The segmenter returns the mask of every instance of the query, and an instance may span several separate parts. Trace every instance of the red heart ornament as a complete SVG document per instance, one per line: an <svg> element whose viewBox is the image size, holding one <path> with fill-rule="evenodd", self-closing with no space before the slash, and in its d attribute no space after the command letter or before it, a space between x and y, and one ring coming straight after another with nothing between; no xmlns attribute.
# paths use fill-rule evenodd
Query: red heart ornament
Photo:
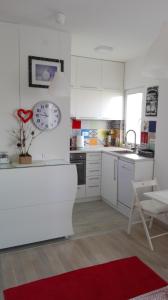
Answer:
<svg viewBox="0 0 168 300"><path fill-rule="evenodd" d="M18 117L19 117L22 122L27 123L31 118L32 120L33 115L33 111L31 110L18 109L17 112Z"/></svg>

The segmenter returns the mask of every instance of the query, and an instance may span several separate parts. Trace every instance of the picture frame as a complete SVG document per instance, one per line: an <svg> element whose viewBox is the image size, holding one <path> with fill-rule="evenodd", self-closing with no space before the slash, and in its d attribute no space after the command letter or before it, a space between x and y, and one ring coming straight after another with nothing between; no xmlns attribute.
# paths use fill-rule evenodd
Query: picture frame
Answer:
<svg viewBox="0 0 168 300"><path fill-rule="evenodd" d="M29 87L42 88L48 88L50 83L54 77L55 73L58 69L59 67L61 72L64 72L64 60L55 59L49 58L40 57L32 56L28 56L28 75Z"/></svg>
<svg viewBox="0 0 168 300"><path fill-rule="evenodd" d="M150 116L155 117L157 116L158 106L159 87L157 86L152 86L154 87L149 87L147 88L146 99L146 103L145 116Z"/></svg>

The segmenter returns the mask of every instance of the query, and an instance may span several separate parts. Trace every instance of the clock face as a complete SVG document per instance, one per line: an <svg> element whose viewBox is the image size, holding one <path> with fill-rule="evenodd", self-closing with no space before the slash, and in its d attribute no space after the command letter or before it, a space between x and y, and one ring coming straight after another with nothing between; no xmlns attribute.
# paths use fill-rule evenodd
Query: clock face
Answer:
<svg viewBox="0 0 168 300"><path fill-rule="evenodd" d="M46 101L43 101L36 103L34 107L33 108L33 121L36 127L40 130L50 130L55 128L59 125L61 118L61 113L59 107L55 104L51 102Z"/></svg>

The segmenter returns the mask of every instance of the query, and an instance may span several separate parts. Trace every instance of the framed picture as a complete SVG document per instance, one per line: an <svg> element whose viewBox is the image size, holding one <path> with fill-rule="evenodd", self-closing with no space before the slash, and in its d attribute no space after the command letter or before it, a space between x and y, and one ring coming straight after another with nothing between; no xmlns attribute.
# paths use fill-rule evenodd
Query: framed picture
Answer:
<svg viewBox="0 0 168 300"><path fill-rule="evenodd" d="M63 72L64 72L64 60L45 58L33 56L29 56L28 59L29 79L29 87L44 88L48 88L50 83L53 79L55 74L55 71L56 73L59 67L62 73Z"/></svg>
<svg viewBox="0 0 168 300"><path fill-rule="evenodd" d="M151 87L147 88L146 101L146 110L145 115L148 116L157 116L158 104L159 87L157 86L153 86L155 87Z"/></svg>

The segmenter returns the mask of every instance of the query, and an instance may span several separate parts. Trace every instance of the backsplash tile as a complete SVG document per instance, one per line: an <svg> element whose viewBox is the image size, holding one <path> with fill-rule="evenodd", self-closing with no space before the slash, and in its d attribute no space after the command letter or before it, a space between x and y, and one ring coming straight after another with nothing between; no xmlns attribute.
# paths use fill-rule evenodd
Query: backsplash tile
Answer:
<svg viewBox="0 0 168 300"><path fill-rule="evenodd" d="M149 121L149 132L151 132L155 133L156 131L156 121Z"/></svg>
<svg viewBox="0 0 168 300"><path fill-rule="evenodd" d="M142 125L141 140L141 148L148 148L152 150L155 150L156 131L156 128L157 122L152 120L152 121L145 120Z"/></svg>
<svg viewBox="0 0 168 300"><path fill-rule="evenodd" d="M86 120L81 120L81 125L81 129L77 129L73 127L78 127L80 123L79 122L80 120L78 120L78 123L76 123L72 121L71 136L71 137L79 135L84 135L85 144L94 145L101 145L105 143L105 139L107 136L107 131L111 137L111 145L116 145L118 146L122 140L124 129L123 131L124 122L122 121L114 120L116 121Z"/></svg>

